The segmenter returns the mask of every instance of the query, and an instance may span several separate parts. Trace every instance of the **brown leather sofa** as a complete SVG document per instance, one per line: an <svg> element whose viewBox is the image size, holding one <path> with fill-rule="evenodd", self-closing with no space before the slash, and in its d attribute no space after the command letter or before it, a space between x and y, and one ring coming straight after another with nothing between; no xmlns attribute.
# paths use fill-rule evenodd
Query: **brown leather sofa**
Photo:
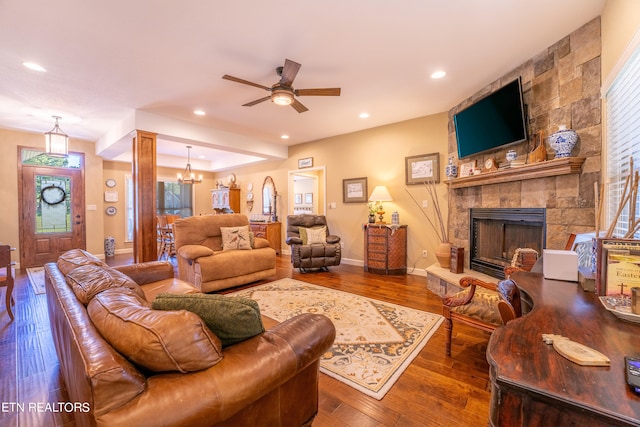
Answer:
<svg viewBox="0 0 640 427"><path fill-rule="evenodd" d="M77 282L85 280L89 291L96 276L85 277L80 274L83 255L45 264L46 292L52 334L60 365L60 370L70 401L79 405L74 414L76 426L289 426L310 425L318 409L318 390L319 358L329 348L335 337L335 330L330 320L324 316L305 314L279 324L263 316L265 332L221 350L221 359L211 367L189 373L171 372L153 373L136 366L115 349L99 332L87 308L95 301L108 298L108 294L136 296L131 289L109 289L91 296L87 306L77 295ZM136 282L149 302L160 292L187 293L198 291L190 285L173 277L173 266L167 262L151 262L120 267L116 269ZM114 271L94 258L91 263L110 273ZM176 323L171 328L186 328L184 323ZM175 313L195 314L181 311Z"/></svg>
<svg viewBox="0 0 640 427"><path fill-rule="evenodd" d="M221 227L249 227L249 220L245 215L237 214L221 214L188 217L175 222L174 229L179 275L180 279L191 283L202 292L212 292L253 282L273 276L276 272L276 253L267 240L263 238L255 237L252 248L247 250L223 250L223 243Z"/></svg>

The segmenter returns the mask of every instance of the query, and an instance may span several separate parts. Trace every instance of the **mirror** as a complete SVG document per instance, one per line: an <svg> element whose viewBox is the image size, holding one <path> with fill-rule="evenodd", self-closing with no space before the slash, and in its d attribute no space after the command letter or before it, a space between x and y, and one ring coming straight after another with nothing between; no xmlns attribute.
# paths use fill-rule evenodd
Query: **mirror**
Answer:
<svg viewBox="0 0 640 427"><path fill-rule="evenodd" d="M264 181L262 189L262 199L263 207L262 211L263 215L276 216L274 202L274 198L276 194L276 190L275 185L271 177L267 176Z"/></svg>

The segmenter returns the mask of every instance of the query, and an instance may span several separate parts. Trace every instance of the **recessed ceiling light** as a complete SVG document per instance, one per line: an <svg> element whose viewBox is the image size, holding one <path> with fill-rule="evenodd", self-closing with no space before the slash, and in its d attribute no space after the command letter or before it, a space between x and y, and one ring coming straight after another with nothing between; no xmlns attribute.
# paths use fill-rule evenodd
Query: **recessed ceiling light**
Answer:
<svg viewBox="0 0 640 427"><path fill-rule="evenodd" d="M361 119L365 119L370 117L369 113L363 112L359 114L359 116Z"/></svg>
<svg viewBox="0 0 640 427"><path fill-rule="evenodd" d="M39 64L31 62L23 62L23 66L24 66L29 69L40 72L46 72L47 70Z"/></svg>
<svg viewBox="0 0 640 427"><path fill-rule="evenodd" d="M284 134L279 138L284 139L289 139L289 135Z"/></svg>
<svg viewBox="0 0 640 427"><path fill-rule="evenodd" d="M201 159L205 159L206 158L205 155L199 155L198 158Z"/></svg>
<svg viewBox="0 0 640 427"><path fill-rule="evenodd" d="M438 79L443 77L447 74L446 73L445 71L437 71L431 74L431 78L436 79Z"/></svg>
<svg viewBox="0 0 640 427"><path fill-rule="evenodd" d="M200 116L204 116L206 114L205 111L198 109L196 110L194 110L194 114Z"/></svg>

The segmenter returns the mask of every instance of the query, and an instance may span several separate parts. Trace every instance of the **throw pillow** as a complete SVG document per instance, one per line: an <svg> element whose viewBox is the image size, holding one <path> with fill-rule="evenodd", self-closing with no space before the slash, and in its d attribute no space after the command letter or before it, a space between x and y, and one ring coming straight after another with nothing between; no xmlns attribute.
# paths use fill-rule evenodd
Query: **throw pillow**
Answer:
<svg viewBox="0 0 640 427"><path fill-rule="evenodd" d="M220 227L222 240L222 246L223 250L252 249L249 236L249 225L244 226L234 227Z"/></svg>
<svg viewBox="0 0 640 427"><path fill-rule="evenodd" d="M300 236L303 242L303 245L318 243L322 243L322 244L326 243L326 235L327 231L326 227L308 228L300 227L299 230Z"/></svg>
<svg viewBox="0 0 640 427"><path fill-rule="evenodd" d="M264 332L264 328L258 304L256 301L247 298L214 294L182 294L160 293L152 303L152 308L159 310L187 310L197 314L220 339L223 347L242 341Z"/></svg>
<svg viewBox="0 0 640 427"><path fill-rule="evenodd" d="M119 271L112 268L89 264L78 267L73 270L65 277L66 281L80 302L86 306L93 297L106 289L124 287L132 290L145 301L145 294L138 284L133 281L130 277Z"/></svg>
<svg viewBox="0 0 640 427"><path fill-rule="evenodd" d="M147 306L145 302L132 292L123 288L105 290L89 301L87 308L90 319L100 333L115 349L137 365L153 372L162 372L177 371L184 373L206 369L218 363L222 358L221 342L197 315L188 311L166 311L154 310Z"/></svg>

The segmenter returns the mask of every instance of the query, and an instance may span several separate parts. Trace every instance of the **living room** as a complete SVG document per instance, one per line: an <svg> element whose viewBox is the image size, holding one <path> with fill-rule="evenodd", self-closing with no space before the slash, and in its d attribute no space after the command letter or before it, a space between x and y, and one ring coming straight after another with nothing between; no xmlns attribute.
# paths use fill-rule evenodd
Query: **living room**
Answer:
<svg viewBox="0 0 640 427"><path fill-rule="evenodd" d="M218 172L203 172L203 182L195 186L194 215L210 213L211 190L232 172L242 192L241 214L260 214L262 205L261 186L266 176L272 177L279 195L279 217L283 222L293 196L290 189L290 171L297 171L300 159L312 159L312 168L321 167L326 171L325 211L333 234L340 235L345 243L343 250L344 264L362 266L364 257L362 224L366 222L368 211L365 203L343 203L343 180L367 176L369 194L376 185L386 185L394 200L385 203L388 221L393 210L399 213L401 223L408 225L407 262L412 275L425 275L424 268L436 262L435 253L438 244L410 195L420 200L428 198L423 187L406 185L406 157L437 152L439 161L439 177L438 194L449 220L449 233L454 244L465 246L468 242L468 225L453 212L459 206L471 206L478 200L489 201L486 206L498 205L519 206L522 200L549 201L544 192L552 192L563 205L552 216L556 221L548 231L547 242L550 248L562 248L569 234L592 231L594 226L593 185L601 171L601 144L604 139L602 114L586 122L580 134L581 142L572 155L586 158L581 175L559 178L552 191L546 184L540 191L541 182L531 183L523 195L515 196L509 189L496 191L497 186L487 186L470 195L468 190L451 190L445 183L444 168L450 155L455 153L451 116L459 104L439 113L291 146L286 158ZM104 254L104 237L115 237L117 255L132 253L132 243L126 238L124 213L127 209L124 185L131 170L131 163L105 160L95 154L95 141L71 138L71 149L85 154L85 182L86 204L97 206L95 211L87 210L87 251L97 254ZM586 72L591 79L596 73L599 86L610 80L626 47L640 27L640 7L633 1L607 0L598 21L585 22L586 30L580 39L597 68ZM43 147L42 133L5 128L0 130L0 140L7 153L0 161L0 175L5 183L2 188L5 210L0 229L0 241L19 247L19 202L16 172L18 146ZM526 74L539 58L537 54L513 70L507 70L488 85L473 93L467 94L470 99L492 87L520 74ZM106 179L115 179L121 197L113 205L120 214L110 216L102 214L107 206L103 200ZM171 178L185 169L182 163L173 168L158 168L158 178ZM251 211L245 197L250 183L256 196ZM590 86L589 98L598 99L600 87ZM525 156L532 147L524 145L518 147L520 156ZM525 91L532 91L532 79L523 79ZM547 135L554 130L549 122ZM422 257L423 250L427 250L427 258ZM478 157L478 163L482 164L484 157ZM506 150L496 154L504 157ZM600 50L593 56L593 49ZM455 197L469 197L463 200Z"/></svg>

